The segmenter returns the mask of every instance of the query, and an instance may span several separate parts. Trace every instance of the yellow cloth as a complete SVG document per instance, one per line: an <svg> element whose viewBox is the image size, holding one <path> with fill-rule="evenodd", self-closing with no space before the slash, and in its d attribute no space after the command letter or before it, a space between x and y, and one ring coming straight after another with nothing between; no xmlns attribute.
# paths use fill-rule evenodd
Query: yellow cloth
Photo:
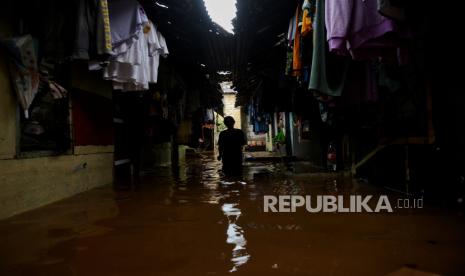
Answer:
<svg viewBox="0 0 465 276"><path fill-rule="evenodd" d="M308 9L304 9L303 14L302 23L302 27L301 32L302 36L306 36L308 34L312 31L312 23L311 18L309 15L309 11Z"/></svg>
<svg viewBox="0 0 465 276"><path fill-rule="evenodd" d="M100 0L100 6L102 14L104 26L104 34L105 46L106 50L110 53L112 52L112 40L110 26L109 12L108 8L108 4L107 0Z"/></svg>
<svg viewBox="0 0 465 276"><path fill-rule="evenodd" d="M299 19L301 15L301 9L300 4L297 8L296 13L296 18L297 18L295 27L296 31L294 40L293 55L293 70L292 75L298 77L296 76L301 76L302 63L301 58L300 52L301 34L299 26Z"/></svg>

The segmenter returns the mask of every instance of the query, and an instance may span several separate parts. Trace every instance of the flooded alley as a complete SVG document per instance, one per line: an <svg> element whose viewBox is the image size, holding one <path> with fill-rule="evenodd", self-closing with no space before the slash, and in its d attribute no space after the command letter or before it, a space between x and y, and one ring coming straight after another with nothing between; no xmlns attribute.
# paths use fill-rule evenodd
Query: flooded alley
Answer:
<svg viewBox="0 0 465 276"><path fill-rule="evenodd" d="M0 6L0 276L149 276L224 275L405 276L465 276L465 91L463 77L459 34L463 10L449 4L391 0L2 0Z"/></svg>
<svg viewBox="0 0 465 276"><path fill-rule="evenodd" d="M174 177L170 169L142 175L142 182L137 190L114 192L111 187L100 188L0 222L0 275L225 275L229 273L244 275L386 275L404 268L444 275L464 275L465 249L465 221L462 212L452 212L426 204L425 209L407 210L395 209L393 213L362 214L324 213L314 214L299 210L295 213L263 213L263 195L306 194L374 194L387 194L394 199L400 195L346 178L340 175L323 173L305 174L295 173L282 163L246 163L242 176L231 178L222 176L220 163L209 153L191 159Z"/></svg>

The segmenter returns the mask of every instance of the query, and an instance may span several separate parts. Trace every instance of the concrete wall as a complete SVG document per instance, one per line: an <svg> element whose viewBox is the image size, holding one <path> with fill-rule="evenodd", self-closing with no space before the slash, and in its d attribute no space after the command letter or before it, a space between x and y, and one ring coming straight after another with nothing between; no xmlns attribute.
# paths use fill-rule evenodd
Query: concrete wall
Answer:
<svg viewBox="0 0 465 276"><path fill-rule="evenodd" d="M323 160L322 158L325 153L322 151L327 149L322 147L322 142L324 138L322 135L322 131L321 124L316 122L312 121L310 127L310 139L300 139L299 129L296 127L291 127L292 133L291 137L293 141L293 153L297 158L309 161L315 165L320 166L324 166Z"/></svg>
<svg viewBox="0 0 465 276"><path fill-rule="evenodd" d="M156 167L162 166L163 167L167 167L171 165L172 163L172 146L171 142L165 142L167 143L156 144L152 147L151 152L152 157L154 158L153 162L153 166Z"/></svg>
<svg viewBox="0 0 465 276"><path fill-rule="evenodd" d="M223 96L224 112L224 116L232 116L234 119L236 123L235 124L235 128L241 128L242 124L241 119L241 108L239 107L235 107L236 98L236 94L232 93L224 93Z"/></svg>
<svg viewBox="0 0 465 276"><path fill-rule="evenodd" d="M93 188L111 184L113 180L113 147L76 147L74 155L67 155L52 157L44 157L24 159L15 159L16 152L17 104L12 92L9 88L9 83L5 81L4 63L0 61L0 184L0 220L26 211L31 210Z"/></svg>
<svg viewBox="0 0 465 276"><path fill-rule="evenodd" d="M269 124L269 129L266 135L266 151L272 152L274 148L273 141L273 124Z"/></svg>
<svg viewBox="0 0 465 276"><path fill-rule="evenodd" d="M73 155L65 155L61 156L23 159L0 160L0 220L29 210L31 210L45 205L97 187L111 184L113 177L112 169L113 165L113 153L99 153L97 154Z"/></svg>
<svg viewBox="0 0 465 276"><path fill-rule="evenodd" d="M184 120L182 120L178 128L177 134L177 140L178 144L187 145L188 145L190 141L190 137L192 134L192 120L186 119Z"/></svg>
<svg viewBox="0 0 465 276"><path fill-rule="evenodd" d="M0 220L62 199L93 188L111 184L113 180L113 146L101 147L96 146L82 147L75 147L73 155L67 155L52 157L43 157L23 159L16 159L18 138L18 103L10 82L7 54L0 49ZM0 38L7 37L12 34L7 31L11 30L0 16Z"/></svg>
<svg viewBox="0 0 465 276"><path fill-rule="evenodd" d="M113 147L100 147L96 146L84 147L78 147L74 149L75 154L52 157L44 157L24 159L16 159L17 148L18 106L15 95L9 80L9 73L5 53L0 52L0 220L62 199L93 188L111 184L113 177Z"/></svg>
<svg viewBox="0 0 465 276"><path fill-rule="evenodd" d="M8 69L5 63L5 59L1 55L0 62L0 220L53 202L93 188L111 184L113 177L113 146L98 146L76 147L73 155L67 155L52 157L43 157L23 159L16 159L17 147L17 111L18 105L8 78Z"/></svg>
<svg viewBox="0 0 465 276"><path fill-rule="evenodd" d="M2 51L0 51L0 159L14 158L16 151L16 142L17 120L17 109L16 98L11 86L6 54Z"/></svg>
<svg viewBox="0 0 465 276"><path fill-rule="evenodd" d="M320 143L319 138L319 134L315 133L310 140L305 140L299 139L299 131L296 127L292 129L293 133L293 153L297 158L312 161L320 165L320 159L321 154L319 144ZM317 151L317 154L314 152Z"/></svg>

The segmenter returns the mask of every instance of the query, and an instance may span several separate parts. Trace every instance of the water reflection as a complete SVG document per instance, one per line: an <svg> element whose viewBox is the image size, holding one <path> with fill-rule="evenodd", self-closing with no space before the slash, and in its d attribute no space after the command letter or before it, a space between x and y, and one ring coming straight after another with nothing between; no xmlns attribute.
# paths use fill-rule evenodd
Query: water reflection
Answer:
<svg viewBox="0 0 465 276"><path fill-rule="evenodd" d="M222 211L228 219L227 238L227 243L235 245L232 252L232 256L233 268L228 272L235 272L239 266L244 265L250 259L250 255L247 253L246 246L247 242L244 235L244 231L241 226L236 223L239 218L241 214L241 210L238 208L238 204L234 203L225 203L222 207Z"/></svg>
<svg viewBox="0 0 465 276"><path fill-rule="evenodd" d="M220 163L214 159L210 158L202 158L202 163L201 182L205 190L202 195L202 202L210 204L220 204L220 200L224 197L222 193L218 190L218 188L220 177L217 172L221 167Z"/></svg>
<svg viewBox="0 0 465 276"><path fill-rule="evenodd" d="M244 233L244 229L236 223L242 213L238 204L241 194L241 190L247 186L247 182L245 182L241 176L227 177L221 173L222 167L220 162L213 158L206 157L202 159L201 183L203 188L202 198L201 202L211 204L222 204L221 208L228 221L228 225L226 231L227 238L226 243L234 246L231 257L232 267L228 272L233 272L237 271L239 267L247 263L250 257L246 249L247 242Z"/></svg>
<svg viewBox="0 0 465 276"><path fill-rule="evenodd" d="M158 169L144 176L140 190L116 195L110 189L97 189L0 223L0 275L151 275L155 272L162 275L222 275L227 272L248 275L363 275L386 275L400 265L406 263L448 275L465 275L464 232L465 220L447 210L436 209L416 210L396 210L397 214L310 214L304 211L284 214L264 214L263 209L263 195L344 195L387 194L385 190L333 174L303 174L290 175L288 170L278 169L279 164L267 163L245 164L243 175L235 178L221 176L221 163L212 156L192 159L173 176L169 175L169 170ZM360 258L367 261L359 267ZM303 164L297 170L304 172ZM361 254L353 254L354 250Z"/></svg>

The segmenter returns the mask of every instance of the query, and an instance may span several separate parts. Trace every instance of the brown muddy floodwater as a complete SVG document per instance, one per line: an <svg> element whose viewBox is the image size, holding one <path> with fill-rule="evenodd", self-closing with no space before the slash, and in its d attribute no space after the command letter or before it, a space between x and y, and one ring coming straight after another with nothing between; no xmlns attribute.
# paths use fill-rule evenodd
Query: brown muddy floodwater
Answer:
<svg viewBox="0 0 465 276"><path fill-rule="evenodd" d="M424 209L395 209L393 213L308 213L303 208L294 213L264 213L263 208L263 195L376 195L385 194L392 198L400 197L381 188L368 185L338 176L334 177L323 174L292 174L281 163L247 163L242 177L230 179L220 176L220 163L207 154L199 158L190 160L175 178L167 169L144 175L140 187L135 191L115 193L111 187L96 189L36 210L0 222L0 275L235 275L385 275L402 269L410 271L416 270L444 275L465 275L465 218L460 212L430 207L426 201ZM400 273L391 275L431 275Z"/></svg>

